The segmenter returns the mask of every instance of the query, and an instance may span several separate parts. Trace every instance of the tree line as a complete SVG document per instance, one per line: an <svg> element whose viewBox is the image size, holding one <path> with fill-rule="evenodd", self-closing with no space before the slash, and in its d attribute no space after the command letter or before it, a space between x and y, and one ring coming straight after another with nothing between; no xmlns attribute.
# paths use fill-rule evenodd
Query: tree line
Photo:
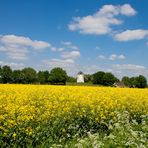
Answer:
<svg viewBox="0 0 148 148"><path fill-rule="evenodd" d="M142 75L140 75L136 77L129 77L125 76L122 78L122 82L128 87L130 87L143 88L147 87L147 79Z"/></svg>
<svg viewBox="0 0 148 148"><path fill-rule="evenodd" d="M29 67L25 68L24 68L21 70L12 70L10 66L6 65L2 67L0 65L0 83L7 84L5 83L26 84L31 84L35 83L46 84L53 84L60 83L65 84L67 79L67 75L66 71L65 71L61 68L55 68L50 71L50 72L46 70L44 71L38 71L38 72L34 69Z"/></svg>
<svg viewBox="0 0 148 148"><path fill-rule="evenodd" d="M65 85L67 83L65 82L76 83L76 78L67 75L66 71L59 67L54 68L49 72L48 70L42 71L38 71L38 73L35 69L28 67L21 70L12 70L10 66L6 65L4 67L0 66L0 83L7 84L5 83L24 84L36 84L34 83L41 84L61 84ZM105 86L113 86L115 82L119 82L119 79L115 77L112 73L108 72L99 71L91 75L89 74L84 75L84 79L86 83L97 84ZM144 76L140 75L139 76L130 78L126 76L122 78L122 82L123 82L125 86L130 87L134 87L143 88L147 87L147 80Z"/></svg>

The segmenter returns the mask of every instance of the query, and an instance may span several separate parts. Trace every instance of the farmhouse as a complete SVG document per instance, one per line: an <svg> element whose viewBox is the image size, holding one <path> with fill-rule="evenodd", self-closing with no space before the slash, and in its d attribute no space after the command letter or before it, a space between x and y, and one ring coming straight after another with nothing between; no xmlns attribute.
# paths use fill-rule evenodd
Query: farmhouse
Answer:
<svg viewBox="0 0 148 148"><path fill-rule="evenodd" d="M80 71L79 73L78 71L77 78L77 83L84 83L84 75L82 71Z"/></svg>
<svg viewBox="0 0 148 148"><path fill-rule="evenodd" d="M113 85L116 87L122 88L126 87L123 82L115 82Z"/></svg>

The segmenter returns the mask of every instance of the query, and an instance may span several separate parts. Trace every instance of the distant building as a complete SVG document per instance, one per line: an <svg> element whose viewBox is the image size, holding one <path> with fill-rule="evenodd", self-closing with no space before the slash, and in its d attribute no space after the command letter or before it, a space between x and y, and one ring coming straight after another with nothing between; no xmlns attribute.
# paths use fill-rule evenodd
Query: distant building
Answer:
<svg viewBox="0 0 148 148"><path fill-rule="evenodd" d="M120 82L115 82L113 85L116 87L118 87L122 88L126 87L123 82L118 81Z"/></svg>
<svg viewBox="0 0 148 148"><path fill-rule="evenodd" d="M84 83L84 76L83 72L79 71L81 72L78 72L77 77L77 83Z"/></svg>

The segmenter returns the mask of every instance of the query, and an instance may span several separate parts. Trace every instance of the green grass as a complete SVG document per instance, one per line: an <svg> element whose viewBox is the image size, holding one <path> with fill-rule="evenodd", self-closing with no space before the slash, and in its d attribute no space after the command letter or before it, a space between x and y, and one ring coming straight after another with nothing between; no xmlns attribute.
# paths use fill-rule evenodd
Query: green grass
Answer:
<svg viewBox="0 0 148 148"><path fill-rule="evenodd" d="M101 86L101 85L90 83L92 82L88 83L84 83L70 82L66 82L66 85L73 86Z"/></svg>

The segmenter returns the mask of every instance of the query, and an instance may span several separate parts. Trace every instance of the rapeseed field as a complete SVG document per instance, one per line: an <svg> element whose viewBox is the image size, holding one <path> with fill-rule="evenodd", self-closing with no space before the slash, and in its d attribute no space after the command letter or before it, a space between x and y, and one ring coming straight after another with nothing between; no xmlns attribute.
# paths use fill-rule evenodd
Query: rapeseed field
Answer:
<svg viewBox="0 0 148 148"><path fill-rule="evenodd" d="M0 143L1 147L59 147L83 147L94 147L91 141L84 138L92 137L94 141L94 134L104 135L100 137L110 136L113 132L118 122L120 128L124 127L125 132L130 127L129 132L132 129L140 132L144 132L148 131L147 127L148 103L148 89L124 88L99 87L85 86L62 86L40 85L31 85L1 84L0 87ZM137 138L138 144L142 144L143 148L147 146L147 135L143 135L143 143ZM127 137L126 143L130 141L129 139L132 135ZM97 138L94 142L101 141L101 139ZM105 144L100 145L100 147L105 147ZM123 143L114 146L122 146ZM126 128L124 126L130 123ZM118 141L122 142L122 138ZM77 139L74 141L71 139ZM103 144L104 139L102 139Z"/></svg>

